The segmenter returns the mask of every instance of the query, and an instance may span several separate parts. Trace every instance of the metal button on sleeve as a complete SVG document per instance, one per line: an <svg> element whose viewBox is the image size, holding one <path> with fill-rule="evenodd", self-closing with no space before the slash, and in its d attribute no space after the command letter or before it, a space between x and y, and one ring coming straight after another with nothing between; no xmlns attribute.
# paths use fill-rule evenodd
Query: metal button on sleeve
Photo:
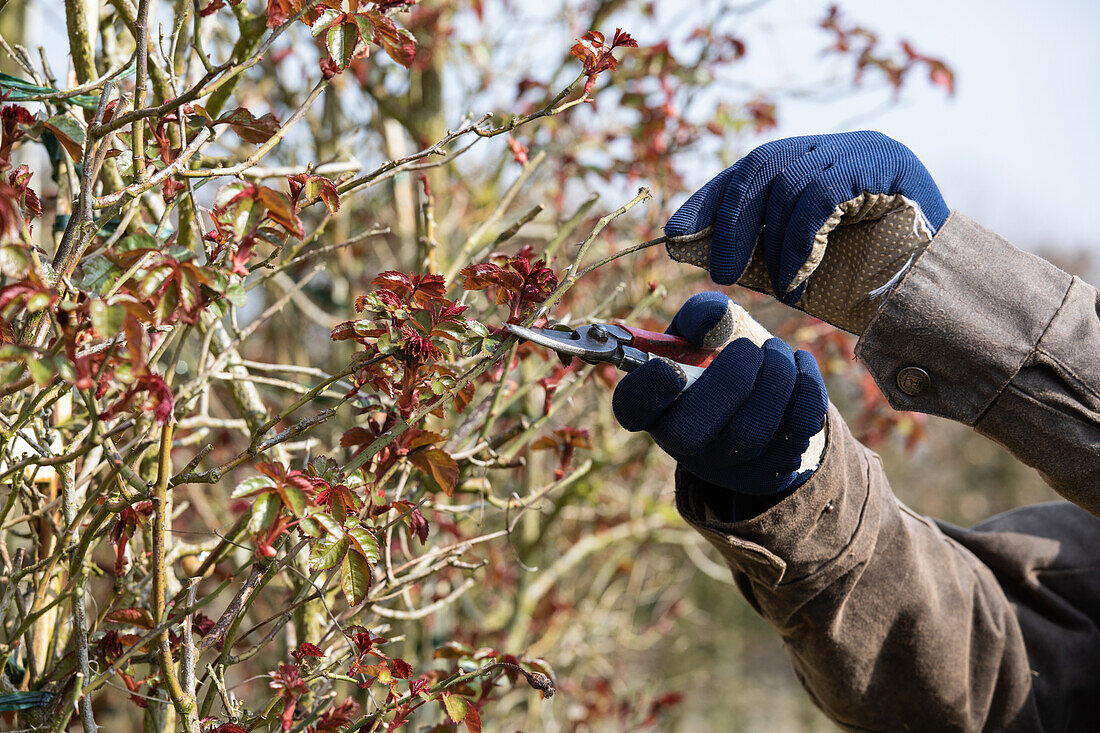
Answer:
<svg viewBox="0 0 1100 733"><path fill-rule="evenodd" d="M901 391L910 396L919 396L925 394L931 386L931 382L930 377L926 371L916 366L908 366L901 369L897 374L896 382Z"/></svg>

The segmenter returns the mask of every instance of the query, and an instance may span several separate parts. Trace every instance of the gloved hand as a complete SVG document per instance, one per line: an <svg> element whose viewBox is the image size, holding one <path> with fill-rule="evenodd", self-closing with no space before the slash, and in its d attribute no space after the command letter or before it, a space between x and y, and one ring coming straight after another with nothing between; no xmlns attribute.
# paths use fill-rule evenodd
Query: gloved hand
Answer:
<svg viewBox="0 0 1100 733"><path fill-rule="evenodd" d="M744 494L765 495L784 491L803 482L812 474L820 455L812 456L807 467L802 460L813 436L821 431L829 402L816 361L807 351L793 352L781 339L771 338L761 348L745 337L728 343L701 375L683 394L684 375L670 362L655 358L622 377L613 395L613 409L618 422L629 431L649 431L656 443L690 472L704 481ZM727 341L730 334L729 299L723 293L709 292L691 297L676 315L667 331L709 348Z"/></svg>
<svg viewBox="0 0 1100 733"><path fill-rule="evenodd" d="M699 189L666 223L667 248L672 258L706 268L718 284L738 283L765 293L851 332L860 334L878 307L878 297L888 293L904 271L927 246L950 213L928 171L907 147L877 132L863 131L789 138L761 145Z"/></svg>

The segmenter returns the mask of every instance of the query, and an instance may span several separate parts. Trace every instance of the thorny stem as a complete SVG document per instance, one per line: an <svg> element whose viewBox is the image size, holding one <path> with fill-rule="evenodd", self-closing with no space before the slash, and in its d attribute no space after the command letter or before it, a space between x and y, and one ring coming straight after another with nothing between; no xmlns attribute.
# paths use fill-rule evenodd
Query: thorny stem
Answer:
<svg viewBox="0 0 1100 733"><path fill-rule="evenodd" d="M86 688L83 686L84 676L83 672L77 672L70 681L63 700L59 708L59 714L51 729L52 733L63 733L67 730L73 711L77 704L81 691Z"/></svg>
<svg viewBox="0 0 1100 733"><path fill-rule="evenodd" d="M171 454L173 426L170 421L162 425L158 465L158 473L153 498L154 519L153 536L153 575L152 614L155 624L161 624L165 619L166 585L167 581L166 552L166 540L171 511L168 496L168 484L171 473ZM198 720L196 715L194 698L187 695L177 676L170 643L169 629L167 627L158 635L159 661L164 681L174 706L189 733L198 733Z"/></svg>
<svg viewBox="0 0 1100 733"><path fill-rule="evenodd" d="M212 629L201 640L197 648L200 653L214 646L220 641L225 640L225 654L232 643L229 637L233 628L239 625L243 613L255 591L264 585L273 576L280 566L279 562L271 561L264 565L255 564L248 577ZM287 553L288 557L295 555L305 544L304 539Z"/></svg>
<svg viewBox="0 0 1100 733"><path fill-rule="evenodd" d="M135 31L137 63L137 72L135 80L134 97L134 109L139 110L144 108L146 94L148 61L148 38L147 25L149 0L139 0ZM145 125L142 123L132 126L132 149L133 155L132 162L135 181L140 184L145 180L145 167L146 163L145 148ZM96 126L101 123L97 119Z"/></svg>
<svg viewBox="0 0 1100 733"><path fill-rule="evenodd" d="M183 626L181 648L181 685L184 695L184 699L190 701L193 709L196 698L196 665L198 653L194 643L193 626L193 614L189 611L183 621ZM198 578L190 578L186 583L187 601L188 610L193 608L197 599L197 592Z"/></svg>
<svg viewBox="0 0 1100 733"><path fill-rule="evenodd" d="M73 569L75 573L75 584L71 602L73 613L74 628L79 676L73 683L82 689L82 681L91 678L90 667L87 618L85 601L87 570L82 557ZM61 479L64 520L72 532L77 521L75 489L71 466L57 469ZM85 733L96 733L98 727L95 720L90 696L81 694L79 698L79 708ZM73 541L71 537L69 541L71 552Z"/></svg>
<svg viewBox="0 0 1100 733"><path fill-rule="evenodd" d="M169 164L152 176L113 193L94 198L92 203L95 208L100 209L119 203L124 199L134 198L159 185L172 176L178 174L185 169L186 165L190 160L206 143L210 139L212 134L210 128L202 128L191 140L188 146Z"/></svg>
<svg viewBox="0 0 1100 733"><path fill-rule="evenodd" d="M205 474L195 474L191 472L183 472L172 478L171 485L193 482L215 483L228 471L255 456L302 433L306 430L331 418L335 413L335 408L328 408L316 414L299 421L285 430L266 440L258 440L273 427L300 408L314 399L332 384L349 375L386 357L377 356L369 359L356 361L344 370L328 378L308 391L297 401L255 431L249 447L232 459Z"/></svg>
<svg viewBox="0 0 1100 733"><path fill-rule="evenodd" d="M478 434L478 442L486 441L491 432L495 419L498 414L505 388L508 382L509 370L515 358L519 345L518 339L512 346L504 362L503 372L494 390L491 403L483 425Z"/></svg>
<svg viewBox="0 0 1100 733"><path fill-rule="evenodd" d="M378 179L385 174L404 168L409 164L433 155L447 155L446 151L447 145L472 132L480 138L491 138L511 131L534 120L555 115L573 105L573 103L559 107L560 103L574 91L582 76L578 76L575 80L555 96L551 102L541 109L528 115L511 117L510 121L501 127L485 129L480 126L492 118L492 114L485 114L476 122L466 125L455 131L450 131L440 140L431 146L409 156L388 162L371 172L342 184L336 189L342 194ZM453 159L458 153L453 153L449 156Z"/></svg>
<svg viewBox="0 0 1100 733"><path fill-rule="evenodd" d="M628 247L618 251L586 267L579 273L578 278L583 277L589 273L604 266L617 259L653 246L666 243L667 239L664 235L657 238Z"/></svg>

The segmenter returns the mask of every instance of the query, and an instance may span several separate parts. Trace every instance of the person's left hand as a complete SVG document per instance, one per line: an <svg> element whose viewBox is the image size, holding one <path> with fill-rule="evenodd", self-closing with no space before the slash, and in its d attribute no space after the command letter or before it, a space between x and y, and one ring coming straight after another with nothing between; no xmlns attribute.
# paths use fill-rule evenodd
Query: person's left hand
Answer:
<svg viewBox="0 0 1100 733"><path fill-rule="evenodd" d="M803 460L813 436L821 431L829 400L815 359L806 351L794 351L779 338L771 338L761 348L745 337L729 342L692 385L681 393L685 382L683 373L671 362L654 358L622 377L613 395L613 409L618 422L629 431L649 431L656 443L692 474L705 481L739 493L763 495L784 491L805 481L812 474L820 455ZM678 312L667 332L685 338L700 347L724 343L730 333L730 299L722 293L710 292L692 296Z"/></svg>
<svg viewBox="0 0 1100 733"><path fill-rule="evenodd" d="M700 188L674 213L665 226L668 253L675 259L706 267L715 283L727 285L735 282L763 292L853 333L861 333L878 305L873 295L884 294L904 269L920 255L950 213L928 170L908 147L878 132L861 131L780 139L761 145Z"/></svg>

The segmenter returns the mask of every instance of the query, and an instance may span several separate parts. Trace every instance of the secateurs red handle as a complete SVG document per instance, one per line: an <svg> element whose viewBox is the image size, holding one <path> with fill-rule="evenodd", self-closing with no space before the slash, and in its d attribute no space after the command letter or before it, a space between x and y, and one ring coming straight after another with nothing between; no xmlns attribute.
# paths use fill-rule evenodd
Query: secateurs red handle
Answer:
<svg viewBox="0 0 1100 733"><path fill-rule="evenodd" d="M573 356L589 363L610 363L625 371L631 371L652 358L662 357L675 362L685 376L685 389L693 383L716 355L717 351L699 348L683 338L622 325L596 323L571 328L529 328L508 323L504 328L517 336L555 350L567 365Z"/></svg>
<svg viewBox="0 0 1100 733"><path fill-rule="evenodd" d="M718 351L705 349L696 346L684 338L664 333L653 332L638 328L622 325L617 325L613 327L621 329L630 335L631 341L628 345L656 356L660 356L677 362L683 365L691 365L705 368L717 355Z"/></svg>

